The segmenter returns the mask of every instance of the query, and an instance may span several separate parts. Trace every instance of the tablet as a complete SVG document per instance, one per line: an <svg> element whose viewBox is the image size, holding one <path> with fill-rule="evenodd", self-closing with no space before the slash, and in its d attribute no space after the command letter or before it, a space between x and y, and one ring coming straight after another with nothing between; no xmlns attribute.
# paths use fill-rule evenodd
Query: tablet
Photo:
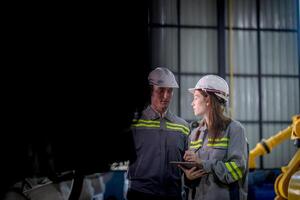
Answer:
<svg viewBox="0 0 300 200"><path fill-rule="evenodd" d="M170 161L170 164L180 165L185 168L189 169L193 167L195 167L199 168L199 165L195 162L184 162L174 161Z"/></svg>

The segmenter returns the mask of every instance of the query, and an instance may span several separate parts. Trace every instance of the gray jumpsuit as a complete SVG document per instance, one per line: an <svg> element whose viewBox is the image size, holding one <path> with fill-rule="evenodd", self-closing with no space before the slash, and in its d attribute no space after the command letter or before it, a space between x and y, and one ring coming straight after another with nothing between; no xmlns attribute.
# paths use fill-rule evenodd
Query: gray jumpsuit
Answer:
<svg viewBox="0 0 300 200"><path fill-rule="evenodd" d="M238 122L233 120L228 126L225 131L221 131L221 137L219 137L213 142L209 136L206 127L202 127L194 129L189 137L190 141L189 146L190 149L195 149L199 147L198 155L203 161L203 168L208 174L198 179L191 181L185 178L185 185L189 187L189 200L195 199L196 200L213 200L220 199L224 200L239 199L243 200L247 199L247 186L248 164L248 144L244 127Z"/></svg>
<svg viewBox="0 0 300 200"><path fill-rule="evenodd" d="M137 158L134 163L130 163L128 172L129 186L129 190L132 190L152 195L161 196L180 197L182 189L182 172L180 168L169 163L171 161L183 161L184 154L188 147L188 136L190 131L187 122L168 111L165 116L161 118L158 113L156 113L150 106L144 110L140 119L135 120L132 126L133 134L137 156Z"/></svg>

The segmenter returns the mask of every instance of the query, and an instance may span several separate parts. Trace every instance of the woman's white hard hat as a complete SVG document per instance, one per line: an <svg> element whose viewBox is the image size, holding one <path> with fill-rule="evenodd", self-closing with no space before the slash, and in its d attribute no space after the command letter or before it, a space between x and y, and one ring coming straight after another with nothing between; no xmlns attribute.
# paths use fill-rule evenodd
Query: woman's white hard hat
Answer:
<svg viewBox="0 0 300 200"><path fill-rule="evenodd" d="M229 98L229 87L227 83L222 77L215 75L206 75L199 80L194 88L187 89L192 93L194 93L195 90L199 90L200 89L207 92L211 92L213 93L227 102Z"/></svg>

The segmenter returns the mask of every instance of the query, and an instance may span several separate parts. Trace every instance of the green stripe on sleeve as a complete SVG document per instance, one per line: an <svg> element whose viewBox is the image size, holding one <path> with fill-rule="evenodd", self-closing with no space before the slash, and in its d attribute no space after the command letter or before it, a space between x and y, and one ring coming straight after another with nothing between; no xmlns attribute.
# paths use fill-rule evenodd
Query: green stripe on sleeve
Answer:
<svg viewBox="0 0 300 200"><path fill-rule="evenodd" d="M233 168L237 173L240 179L241 177L242 179L242 173L238 166L237 166L235 162L230 162L230 163L233 167Z"/></svg>
<svg viewBox="0 0 300 200"><path fill-rule="evenodd" d="M225 162L225 165L228 170L234 179L234 180L238 180L238 178L234 171L233 170L233 169L229 163L230 162Z"/></svg>

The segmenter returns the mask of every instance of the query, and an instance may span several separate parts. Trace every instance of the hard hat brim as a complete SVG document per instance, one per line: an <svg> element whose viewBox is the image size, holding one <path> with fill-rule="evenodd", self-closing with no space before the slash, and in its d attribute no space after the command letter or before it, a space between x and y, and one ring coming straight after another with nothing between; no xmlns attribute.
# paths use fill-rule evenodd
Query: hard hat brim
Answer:
<svg viewBox="0 0 300 200"><path fill-rule="evenodd" d="M193 94L195 93L193 92L197 89L195 88L189 88L188 91Z"/></svg>
<svg viewBox="0 0 300 200"><path fill-rule="evenodd" d="M149 83L149 85L154 85L160 88L179 88L178 84L176 85L161 85L157 84Z"/></svg>
<svg viewBox="0 0 300 200"><path fill-rule="evenodd" d="M229 98L221 94L215 93L215 92L213 93L227 102ZM201 90L201 88L189 88L188 91L193 94L194 94L195 90Z"/></svg>

